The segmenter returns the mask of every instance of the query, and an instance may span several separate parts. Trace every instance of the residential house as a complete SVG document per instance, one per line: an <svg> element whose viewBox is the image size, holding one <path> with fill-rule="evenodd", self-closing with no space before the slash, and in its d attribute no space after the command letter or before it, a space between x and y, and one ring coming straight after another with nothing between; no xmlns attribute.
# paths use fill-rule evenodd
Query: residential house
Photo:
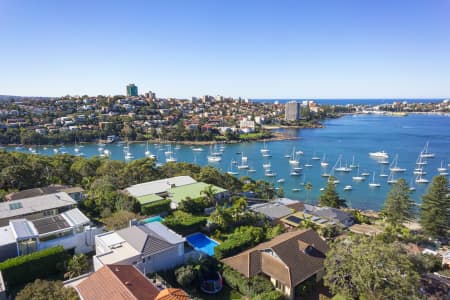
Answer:
<svg viewBox="0 0 450 300"><path fill-rule="evenodd" d="M113 232L109 232L95 236L96 254L94 257L94 269L97 270L105 265L112 264L119 264L134 265L145 274L173 268L185 262L185 252L184 247L185 239L159 222L154 222L140 225L133 225L127 228Z"/></svg>
<svg viewBox="0 0 450 300"><path fill-rule="evenodd" d="M77 207L59 214L37 219L28 220L23 218L9 220L9 224L0 228L0 261L60 245L67 249L73 249L75 253L86 253L94 250L95 240L95 236L104 230L101 228L91 227L91 222Z"/></svg>
<svg viewBox="0 0 450 300"><path fill-rule="evenodd" d="M287 216L292 214L294 212L293 209L281 204L272 202L267 202L265 203L260 203L249 206L249 209L257 213L263 214L273 225L280 223L280 219Z"/></svg>
<svg viewBox="0 0 450 300"><path fill-rule="evenodd" d="M154 300L160 292L160 290L152 284L148 278L131 265L125 265L114 264L104 266L79 283L74 287L81 299L86 300Z"/></svg>
<svg viewBox="0 0 450 300"><path fill-rule="evenodd" d="M172 200L171 207L175 209L181 201L187 197L196 198L203 196L201 192L209 186L208 184L202 182L198 182L189 176L178 176L176 177L168 178L134 185L125 189L126 192L137 199L141 206L149 205L150 203L154 204L156 202L166 199ZM228 196L228 192L224 189L213 185L216 199L220 201L224 199Z"/></svg>
<svg viewBox="0 0 450 300"><path fill-rule="evenodd" d="M49 216L53 216L76 207L77 202L65 192L57 192L59 193L48 194L4 202L0 202L0 226L5 226L9 224L9 221L13 219L24 218L28 220L32 220L42 218Z"/></svg>
<svg viewBox="0 0 450 300"><path fill-rule="evenodd" d="M51 185L46 187L34 188L11 193L5 196L5 201L9 201L16 200L50 194L61 192L67 193L70 197L78 202L83 200L84 189L80 187L74 187L62 185Z"/></svg>
<svg viewBox="0 0 450 300"><path fill-rule="evenodd" d="M304 212L311 215L315 216L316 218L320 218L324 219L329 220L330 223L334 223L344 227L348 227L354 224L354 220L353 215L349 213L336 208L328 207L319 207L311 205L305 204L304 207L305 207Z"/></svg>
<svg viewBox="0 0 450 300"><path fill-rule="evenodd" d="M295 298L295 288L305 281L311 278L318 281L323 277L324 269L323 263L325 258L325 255L329 248L326 242L314 231L310 229L308 230L296 230L282 234L267 242L261 243L255 247L231 257L223 259L222 262L248 278L259 274L268 277L275 287L291 299Z"/></svg>

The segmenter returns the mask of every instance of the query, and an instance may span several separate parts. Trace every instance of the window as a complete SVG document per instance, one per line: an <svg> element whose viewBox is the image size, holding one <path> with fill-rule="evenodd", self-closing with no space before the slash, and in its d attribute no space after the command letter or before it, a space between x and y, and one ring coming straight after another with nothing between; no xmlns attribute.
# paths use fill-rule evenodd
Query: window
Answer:
<svg viewBox="0 0 450 300"><path fill-rule="evenodd" d="M9 204L9 206L10 210L14 210L18 209L23 208L22 203L20 202L15 202L17 203L13 203Z"/></svg>
<svg viewBox="0 0 450 300"><path fill-rule="evenodd" d="M284 286L280 281L276 280L276 289L283 291L284 291Z"/></svg>

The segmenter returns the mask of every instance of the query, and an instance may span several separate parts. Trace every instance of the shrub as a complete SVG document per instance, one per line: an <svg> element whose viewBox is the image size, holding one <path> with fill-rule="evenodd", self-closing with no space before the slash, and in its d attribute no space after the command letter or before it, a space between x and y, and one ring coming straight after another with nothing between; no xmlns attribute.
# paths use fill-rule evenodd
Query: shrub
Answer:
<svg viewBox="0 0 450 300"><path fill-rule="evenodd" d="M194 267L193 265L187 265L179 268L175 270L174 275L175 273L176 280L182 287L186 289L190 289L195 284L197 277L197 271Z"/></svg>
<svg viewBox="0 0 450 300"><path fill-rule="evenodd" d="M229 286L233 289L237 290L243 294L249 297L253 297L259 295L269 292L274 291L274 287L269 280L263 277L258 275L251 278L247 278L242 275L238 272L226 266L223 271L222 276L227 284ZM265 297L260 299L266 299Z"/></svg>
<svg viewBox="0 0 450 300"><path fill-rule="evenodd" d="M69 257L62 246L55 246L57 247L50 248L40 251L6 260L0 264L0 271L2 272L6 282L11 286L13 286L26 283L31 282L38 278L44 278L63 271L65 263Z"/></svg>
<svg viewBox="0 0 450 300"><path fill-rule="evenodd" d="M187 198L181 201L178 207L178 209L188 213L195 214L203 214L205 209L212 205L203 197L198 197L200 198L190 199L192 198Z"/></svg>
<svg viewBox="0 0 450 300"><path fill-rule="evenodd" d="M78 300L79 298L77 293L74 288L70 287L66 288L61 281L49 281L37 279L32 283L27 284L17 295L15 299L18 300L39 300L43 299L50 300Z"/></svg>
<svg viewBox="0 0 450 300"><path fill-rule="evenodd" d="M145 215L151 215L156 214L162 212L166 212L170 210L170 206L171 200L169 199L164 199L162 200L161 200L149 203L150 204L141 205L141 213Z"/></svg>
<svg viewBox="0 0 450 300"><path fill-rule="evenodd" d="M252 300L284 300L288 298L282 293L280 291L274 290L275 291L265 292L263 293L255 296L250 299Z"/></svg>
<svg viewBox="0 0 450 300"><path fill-rule="evenodd" d="M187 235L198 231L206 225L206 217L200 216L194 216L191 214L181 211L175 211L172 215L168 216L164 219L163 223L171 229L183 235Z"/></svg>
<svg viewBox="0 0 450 300"><path fill-rule="evenodd" d="M215 247L215 256L219 259L236 254L244 250L257 244L262 241L265 237L263 230L263 228L250 226L243 226L236 229L233 233L228 236L228 239L221 244Z"/></svg>

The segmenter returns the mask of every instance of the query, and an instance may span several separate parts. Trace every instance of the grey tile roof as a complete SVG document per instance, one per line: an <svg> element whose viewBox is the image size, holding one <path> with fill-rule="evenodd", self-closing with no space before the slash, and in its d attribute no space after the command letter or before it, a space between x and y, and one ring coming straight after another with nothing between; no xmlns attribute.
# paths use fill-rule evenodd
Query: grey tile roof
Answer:
<svg viewBox="0 0 450 300"><path fill-rule="evenodd" d="M0 202L0 219L11 218L28 214L34 213L51 209L64 207L69 206L75 206L77 202L70 197L67 193L61 192L60 193L48 194L40 196L33 197L11 201L4 202ZM15 205L20 202L19 208L15 209L11 209L11 205Z"/></svg>
<svg viewBox="0 0 450 300"><path fill-rule="evenodd" d="M172 232L165 226L158 222L149 223L149 224L134 226L117 231L117 233L135 249L145 256L151 255L173 247L177 244L184 241L185 239ZM149 225L156 223L160 225Z"/></svg>

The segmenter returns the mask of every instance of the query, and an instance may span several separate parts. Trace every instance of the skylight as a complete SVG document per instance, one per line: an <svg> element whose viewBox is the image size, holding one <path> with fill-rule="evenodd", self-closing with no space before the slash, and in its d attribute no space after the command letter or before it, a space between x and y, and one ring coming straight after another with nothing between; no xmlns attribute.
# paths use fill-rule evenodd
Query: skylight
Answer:
<svg viewBox="0 0 450 300"><path fill-rule="evenodd" d="M19 209L23 207L21 202L15 202L17 203L13 203L9 204L10 210L14 210Z"/></svg>

